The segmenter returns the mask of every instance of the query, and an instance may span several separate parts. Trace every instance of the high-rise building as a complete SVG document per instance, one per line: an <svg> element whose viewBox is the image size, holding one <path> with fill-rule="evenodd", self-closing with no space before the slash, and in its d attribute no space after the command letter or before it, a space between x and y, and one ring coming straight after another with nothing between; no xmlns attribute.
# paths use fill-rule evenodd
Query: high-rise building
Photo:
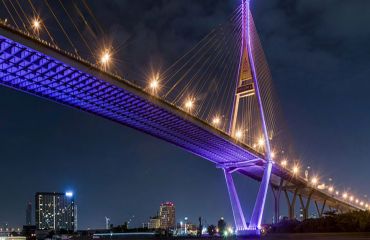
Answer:
<svg viewBox="0 0 370 240"><path fill-rule="evenodd" d="M27 203L26 212L26 225L32 225L32 203L30 202Z"/></svg>
<svg viewBox="0 0 370 240"><path fill-rule="evenodd" d="M74 197L72 192L61 193L51 192L39 192L35 194L35 222L37 230L57 230L57 231L62 229L70 231L75 231L75 204Z"/></svg>
<svg viewBox="0 0 370 240"><path fill-rule="evenodd" d="M160 225L162 229L175 229L176 225L175 216L175 207L173 203L171 202L165 202L160 205L159 217L160 219Z"/></svg>

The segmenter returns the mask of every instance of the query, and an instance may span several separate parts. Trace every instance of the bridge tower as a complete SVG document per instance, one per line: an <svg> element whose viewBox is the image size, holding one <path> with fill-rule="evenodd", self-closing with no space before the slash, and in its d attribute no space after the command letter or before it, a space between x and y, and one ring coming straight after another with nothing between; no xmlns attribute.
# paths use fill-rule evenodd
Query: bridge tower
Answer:
<svg viewBox="0 0 370 240"><path fill-rule="evenodd" d="M239 72L231 118L229 129L229 135L236 137L236 125L240 101L244 98L255 97L257 100L262 126L262 130L264 141L266 162L262 179L249 225L247 226L244 216L232 177L232 173L236 169L228 168L224 169L224 172L230 199L236 227L239 235L259 235L262 218L264 210L265 202L269 185L272 167L273 161L272 163L271 151L267 128L262 100L260 93L259 85L252 53L253 48L250 35L250 17L249 0L242 0L242 35L241 54L239 66Z"/></svg>

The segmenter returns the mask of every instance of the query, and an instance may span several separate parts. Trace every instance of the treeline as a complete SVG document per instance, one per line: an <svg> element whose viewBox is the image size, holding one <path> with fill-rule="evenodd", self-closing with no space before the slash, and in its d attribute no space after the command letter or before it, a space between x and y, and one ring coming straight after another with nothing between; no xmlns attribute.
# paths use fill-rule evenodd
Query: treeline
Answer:
<svg viewBox="0 0 370 240"><path fill-rule="evenodd" d="M330 214L324 217L315 219L308 219L301 222L296 220L287 220L271 226L270 232L281 233L315 233L338 232L370 232L370 211L359 211L357 212L353 212L341 214Z"/></svg>

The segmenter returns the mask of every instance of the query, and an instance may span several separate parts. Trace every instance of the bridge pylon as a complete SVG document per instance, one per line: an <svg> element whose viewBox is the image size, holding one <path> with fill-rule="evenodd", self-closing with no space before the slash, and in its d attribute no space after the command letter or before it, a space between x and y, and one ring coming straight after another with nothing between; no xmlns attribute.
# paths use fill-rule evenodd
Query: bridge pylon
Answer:
<svg viewBox="0 0 370 240"><path fill-rule="evenodd" d="M240 100L244 98L253 97L257 100L261 123L265 149L265 158L266 162L264 168L264 172L250 221L249 226L242 224L246 222L240 208L240 203L235 191L235 187L230 182L231 176L227 175L227 171L224 171L231 201L237 231L237 235L243 236L258 235L260 234L261 224L268 189L270 182L270 178L273 164L271 155L271 151L267 128L262 100L260 93L259 85L252 53L253 48L250 35L250 25L251 27L250 17L249 0L242 0L242 35L241 54L239 66L239 72L233 104L231 120L229 128L229 134L234 137L236 137L236 125Z"/></svg>

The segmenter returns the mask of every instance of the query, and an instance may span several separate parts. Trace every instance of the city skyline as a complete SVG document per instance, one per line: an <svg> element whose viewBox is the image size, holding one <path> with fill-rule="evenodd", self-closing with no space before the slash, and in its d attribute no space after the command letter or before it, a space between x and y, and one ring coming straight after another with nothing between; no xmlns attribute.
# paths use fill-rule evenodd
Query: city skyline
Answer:
<svg viewBox="0 0 370 240"><path fill-rule="evenodd" d="M20 169L22 173L17 182L9 180L8 189L18 197L15 202L3 198L1 206L8 206L12 210L0 209L0 222L7 221L16 225L24 219L24 203L29 200L24 197L37 190L73 189L81 202L81 228L104 226L104 216L110 216L114 224L136 215L133 224L140 225L153 207L166 200L175 202L181 216L197 219L200 215L212 223L222 215L229 223L233 220L222 172L211 164L180 149L133 130L84 113L15 92L1 87L0 95L3 100L2 115L7 116L2 123L3 137L0 141L4 153L5 179L11 179L11 169ZM350 27L344 29L332 27L333 34L324 34L318 24L323 23L330 27L332 10L323 4L324 12L318 13L318 2L307 5L301 2L294 4L292 16L284 4L271 3L255 3L256 23L259 28L278 91L284 107L295 114L288 115L287 119L302 155L302 163L313 168L324 179L334 178L342 192L353 190L360 198L369 193L363 182L367 179L366 171L357 168L347 159L354 156L364 166L368 166L367 158L370 154L367 149L369 136L362 130L370 116L362 110L369 102L365 94L343 93L339 86L347 86L341 76L351 77L361 86L360 93L366 89L366 58L360 67L357 62L364 52L350 46L354 40L346 34L356 30L357 22L349 22ZM236 3L232 1L225 3L218 2L212 7L210 16L207 10L210 6L206 3L193 3L201 9L199 18L204 20L212 16L210 23L200 29L193 23L187 27L200 32L189 37L196 42L203 35L229 15ZM127 2L113 3L103 6L97 2L92 2L92 8L104 25L113 22L111 31L118 29L136 32L125 24L116 22L121 11L125 12ZM295 40L303 50L294 52L296 60L305 56L312 61L323 57L328 69L323 69L308 60L297 65L280 52L283 47L288 52L296 49L282 40L291 38L297 33L301 34L304 41ZM236 181L239 188L243 206L248 206L246 215L250 217L251 207L258 185L251 180L237 176ZM297 24L287 28L288 30L276 33L280 27L263 17L268 11L272 12L280 24L297 19L302 24L315 30L313 34L308 34ZM134 4L133 9L149 7L141 21L128 14L128 22L135 24L151 22L153 17L149 13L153 8L166 9L162 4L146 3ZM340 36L345 41L329 48L311 44L311 38L318 38L324 46ZM172 7L185 7L188 18L199 13L191 7L176 2ZM270 221L273 202L270 194L264 220ZM317 20L303 17L307 10L321 17ZM162 58L174 58L174 52L164 51ZM174 48L185 49L188 44L179 45L169 44ZM368 37L359 34L357 41L365 41ZM329 77L324 84L315 78ZM144 27L146 33L150 32L159 38L159 33L150 31ZM294 80L299 77L304 82L298 85ZM22 145L22 152L15 151L18 145ZM25 115L29 128L22 123ZM355 3L346 3L354 8L359 8ZM342 115L343 106L350 113ZM60 168L51 171L56 162ZM155 50L163 50L159 43ZM138 57L137 61L143 62L147 60ZM361 72L357 75L352 75L352 71ZM171 17L175 18L177 14L173 11ZM108 12L113 14L104 20ZM350 66L344 72L342 66ZM343 4L335 7L340 11ZM23 170L18 168L21 161ZM298 70L290 70L292 65ZM20 216L18 208L23 209ZM283 215L287 209L282 208ZM213 209L220 210L214 214ZM314 100L312 93L317 94ZM299 94L292 91L298 89Z"/></svg>

